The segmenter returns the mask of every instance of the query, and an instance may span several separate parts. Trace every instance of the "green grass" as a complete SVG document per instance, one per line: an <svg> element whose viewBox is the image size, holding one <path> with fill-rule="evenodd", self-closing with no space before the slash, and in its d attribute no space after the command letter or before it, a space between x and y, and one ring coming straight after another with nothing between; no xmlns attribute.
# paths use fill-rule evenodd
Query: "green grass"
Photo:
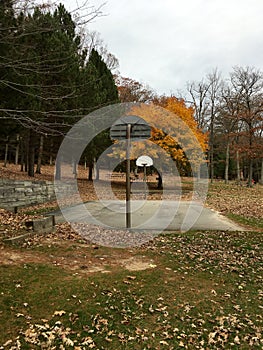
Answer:
<svg viewBox="0 0 263 350"><path fill-rule="evenodd" d="M147 270L130 272L119 266L109 264L111 272L106 274L96 273L86 275L49 264L27 264L0 267L0 315L1 319L0 338L0 346L10 339L12 343L3 349L11 349L17 341L21 343L21 349L45 349L48 337L54 349L59 349L62 343L66 349L75 349L70 345L72 341L76 349L179 349L185 347L189 349L252 349L262 349L263 341L259 331L263 325L262 309L263 305L263 272L262 237L260 233L246 232L227 233L217 232L190 232L185 234L172 234L159 236L155 241L144 248L133 249L132 254L153 261L153 266ZM26 250L37 253L38 249L33 247ZM56 310L65 312L56 315ZM111 249L107 248L108 255Z"/></svg>
<svg viewBox="0 0 263 350"><path fill-rule="evenodd" d="M251 218L246 217L232 213L228 213L227 216L227 217L236 222L243 225L248 226L252 228L263 229L263 219Z"/></svg>

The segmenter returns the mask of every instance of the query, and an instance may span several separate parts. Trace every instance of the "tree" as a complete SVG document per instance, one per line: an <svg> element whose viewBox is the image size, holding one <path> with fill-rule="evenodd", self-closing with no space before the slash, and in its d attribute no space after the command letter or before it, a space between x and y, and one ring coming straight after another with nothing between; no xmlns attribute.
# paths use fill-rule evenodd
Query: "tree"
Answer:
<svg viewBox="0 0 263 350"><path fill-rule="evenodd" d="M213 182L214 176L214 145L215 141L214 134L215 121L219 111L219 102L220 92L222 85L222 81L220 73L215 69L207 75L205 80L198 83L194 83L188 84L188 91L192 99L192 102L195 108L195 118L198 123L199 127L204 128L209 131L209 141L208 156L211 182Z"/></svg>
<svg viewBox="0 0 263 350"><path fill-rule="evenodd" d="M5 74L1 74L0 91L5 97L0 104L0 119L7 118L26 127L41 129L45 133L58 133L62 127L69 115L78 114L76 101L77 81L78 74L72 70L79 68L80 62L76 65L79 60L84 61L87 53L81 46L85 32L81 31L88 22L101 14L101 5L98 9L84 4L80 5L81 16L79 16L76 9L72 11L74 15L74 22L71 15L62 5L48 4L39 5L33 0L24 1L16 0L5 0L0 3L1 26L0 41L1 54L0 61L0 68ZM38 103L30 103L34 100L48 106L39 110ZM28 98L26 103L20 105L20 96L24 100ZM63 74L65 81L60 81ZM47 116L52 120L47 120Z"/></svg>
<svg viewBox="0 0 263 350"><path fill-rule="evenodd" d="M12 63L14 59L15 53L15 48L13 44L14 40L15 32L17 27L14 10L13 9L13 0L4 0L0 2L0 53L1 51L0 60L0 117L1 121L0 128L0 135L3 142L8 138L12 138L12 136L16 134L18 130L17 126L8 119L9 111L15 108L16 100L12 90L9 85L9 82L12 81L13 76L12 67Z"/></svg>
<svg viewBox="0 0 263 350"><path fill-rule="evenodd" d="M151 101L152 100L156 97L156 95L152 89L150 87L130 78L123 77L119 76L115 76L115 79L118 89L119 96L120 102L142 102L142 103Z"/></svg>
<svg viewBox="0 0 263 350"><path fill-rule="evenodd" d="M82 81L91 79L88 84L83 84L87 90L82 94L83 107L85 110L88 106L89 112L93 109L96 109L101 106L105 106L109 104L113 104L118 102L118 92L111 72L102 58L95 49L92 49L89 59L82 72ZM92 174L94 165L101 152L111 144L109 136L109 131L104 131L95 137L85 150L85 155L89 168L88 180L92 181Z"/></svg>
<svg viewBox="0 0 263 350"><path fill-rule="evenodd" d="M261 163L261 170L259 180L259 182L262 186L263 184L263 156L262 156L260 161ZM261 144L262 146L263 132L263 124L262 127L260 131L260 135L259 136L261 140Z"/></svg>
<svg viewBox="0 0 263 350"><path fill-rule="evenodd" d="M189 128L196 138L196 139L204 152L207 150L207 135L199 128L197 123L194 118L194 109L191 107L187 107L183 99L179 99L174 96L168 97L162 97L154 100L154 103L172 112L177 116L184 122L186 127L185 130L180 130L181 136L180 134L181 140L183 137L187 138L189 134L186 128L188 128ZM180 143L173 138L172 141L169 136L165 136L161 143L166 150L170 153L173 159L177 161L177 165L180 170L181 168L181 174L188 173L182 170L189 168L188 162L189 161L184 149L181 148ZM185 145L188 143L184 140L183 144ZM158 130L157 134L160 132Z"/></svg>
<svg viewBox="0 0 263 350"><path fill-rule="evenodd" d="M20 134L21 169L25 166L30 176L34 176L35 154L38 158L37 165L37 172L41 172L41 164L45 150L50 144L49 159L51 163L62 139L72 124L93 110L107 104L118 102L118 92L110 69L117 68L117 59L98 41L92 46L85 46L86 39L89 34L86 30L86 26L89 21L101 14L101 5L98 9L81 4L81 16L73 10L74 19L62 4L40 5L31 0L26 1L14 0L3 0L0 5L1 22L0 39L1 54L0 59L0 112L1 124L0 133L3 140L17 138L18 130ZM109 141L106 133L97 137L89 151L92 160ZM90 12L82 16L85 9ZM95 50L95 45L101 54ZM102 54L106 62L102 59Z"/></svg>
<svg viewBox="0 0 263 350"><path fill-rule="evenodd" d="M251 188L253 177L253 164L255 159L262 158L262 138L261 138L263 106L263 76L262 72L252 67L244 67L235 66L231 75L230 73L232 88L239 98L239 109L240 107L239 120L243 123L244 127L242 131L242 135L246 142L245 144L247 157L249 163L248 178L248 184Z"/></svg>
<svg viewBox="0 0 263 350"><path fill-rule="evenodd" d="M237 95L232 92L230 86L226 86L221 90L220 107L218 117L215 123L216 130L216 136L221 138L221 144L224 139L223 147L222 147L225 151L225 168L224 175L225 183L228 183L229 177L230 151L230 146L234 139L237 141L238 120L239 116L239 100ZM237 177L240 182L240 176L239 163L237 169ZM239 160L237 154L237 161Z"/></svg>
<svg viewBox="0 0 263 350"><path fill-rule="evenodd" d="M208 112L209 105L208 96L209 85L207 81L203 81L197 82L192 82L187 84L187 89L190 95L192 100L191 103L193 104L195 113L195 119L199 128L204 130L209 128L208 127L209 123Z"/></svg>
<svg viewBox="0 0 263 350"><path fill-rule="evenodd" d="M118 60L113 54L108 51L107 47L104 42L100 36L100 33L99 33L95 31L90 31L89 29L85 30L81 29L81 33L84 33L84 35L81 35L81 49L87 53L87 57L89 57L93 49L97 51L100 56L105 63L108 69L112 72L118 69L119 65L119 61Z"/></svg>
<svg viewBox="0 0 263 350"><path fill-rule="evenodd" d="M50 11L44 12L36 6L32 15L25 16L21 15L18 20L21 24L21 32L18 38L19 47L21 48L18 54L22 63L16 68L17 80L11 84L18 90L18 105L23 110L28 122L27 126L31 129L28 133L29 153L27 157L28 161L28 171L30 176L34 176L34 154L42 134L60 134L66 131L65 127L68 122L64 115L64 120L57 115L63 111L71 110L73 106L72 101L76 95L75 93L79 68L79 56L77 55L79 46L79 39L75 33L75 25L71 18L70 14L65 10L64 6L59 5L52 14ZM29 105L30 109L26 109Z"/></svg>
<svg viewBox="0 0 263 350"><path fill-rule="evenodd" d="M96 83L99 84L94 88L100 88L100 102L110 104L118 102L118 93L113 76L111 72L102 58L95 49L92 49L88 62L88 66L90 65L94 67L96 71L97 75L97 79Z"/></svg>
<svg viewBox="0 0 263 350"><path fill-rule="evenodd" d="M208 74L207 78L208 80L209 87L208 91L209 101L209 147L208 151L209 159L210 174L211 182L213 182L214 176L214 141L215 143L214 134L214 130L216 117L218 113L219 108L218 104L220 88L221 88L222 82L220 75L220 72L219 74L216 68L215 70Z"/></svg>
<svg viewBox="0 0 263 350"><path fill-rule="evenodd" d="M150 140L157 144L169 154L176 163L179 171L181 175L192 175L196 176L200 170L200 165L203 161L203 152L205 152L207 148L207 136L199 129L195 120L194 119L194 109L191 107L187 107L184 101L173 96L169 97L164 96L155 99L152 104L143 104L132 108L131 113L139 116L148 121L152 128L152 135ZM137 147L137 153L132 155L135 158L143 153L143 144L141 147ZM154 157L156 157L156 150L151 148L146 149L151 151Z"/></svg>

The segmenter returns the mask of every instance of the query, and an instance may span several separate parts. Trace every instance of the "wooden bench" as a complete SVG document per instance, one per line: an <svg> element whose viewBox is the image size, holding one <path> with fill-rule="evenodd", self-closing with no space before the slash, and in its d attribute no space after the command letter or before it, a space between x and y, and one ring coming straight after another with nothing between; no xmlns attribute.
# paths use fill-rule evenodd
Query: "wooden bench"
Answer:
<svg viewBox="0 0 263 350"><path fill-rule="evenodd" d="M109 178L113 179L114 178L124 178L125 174L123 173L109 173L111 174L106 174L106 177Z"/></svg>

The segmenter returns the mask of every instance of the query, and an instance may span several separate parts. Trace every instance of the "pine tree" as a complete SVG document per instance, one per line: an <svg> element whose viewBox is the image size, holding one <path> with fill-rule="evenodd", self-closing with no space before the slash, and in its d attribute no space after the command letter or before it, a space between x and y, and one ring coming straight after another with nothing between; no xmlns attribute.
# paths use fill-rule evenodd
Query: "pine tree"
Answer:
<svg viewBox="0 0 263 350"><path fill-rule="evenodd" d="M102 58L95 49L92 49L87 65L88 70L93 73L94 80L93 81L93 85L90 90L93 95L93 92L95 97L94 102L96 101L98 107L101 104L112 104L118 102L118 91L114 81L113 75L105 63Z"/></svg>
<svg viewBox="0 0 263 350"><path fill-rule="evenodd" d="M106 105L118 102L118 93L112 73L107 67L102 58L95 49L92 49L89 59L85 68L82 73L82 79L86 83L82 85L86 88L85 94L83 94L83 107L88 109L89 113L92 109L96 109ZM92 140L92 141L88 146L85 152L85 156L87 160L89 168L89 174L88 179L92 181L92 171L94 164L94 159L96 160L99 156L101 152L111 144L111 141L109 135L109 131L103 131Z"/></svg>
<svg viewBox="0 0 263 350"><path fill-rule="evenodd" d="M74 119L71 111L76 108L76 88L79 70L79 57L78 52L80 40L75 33L75 25L71 18L70 14L66 11L63 5L59 5L57 9L53 13L49 12L43 12L41 8L36 7L33 13L26 16L21 14L18 20L20 23L20 32L17 39L19 44L20 50L18 54L20 64L16 69L16 78L12 87L19 86L17 97L17 105L24 111L25 125L31 129L27 137L29 144L30 157L26 156L29 161L28 171L30 176L34 176L34 159L33 155L40 142L41 134L64 134Z"/></svg>

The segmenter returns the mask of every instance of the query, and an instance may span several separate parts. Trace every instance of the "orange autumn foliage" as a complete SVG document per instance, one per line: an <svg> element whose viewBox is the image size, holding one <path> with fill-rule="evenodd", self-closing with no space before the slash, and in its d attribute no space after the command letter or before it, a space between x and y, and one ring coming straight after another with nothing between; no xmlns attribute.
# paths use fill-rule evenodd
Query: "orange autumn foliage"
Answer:
<svg viewBox="0 0 263 350"><path fill-rule="evenodd" d="M202 132L197 126L197 124L194 119L194 109L186 106L184 100L173 97L162 97L153 101L155 103L135 105L131 109L131 114L139 116L151 125L152 131L152 135L150 141L153 142L160 147L175 160L180 169L188 167L188 170L190 161L192 168L198 167L204 160L204 153L207 148L207 135ZM135 158L141 154L138 153L143 153L143 145L137 145L133 156ZM156 149L152 149L151 152L156 154ZM149 147L146 148L149 152Z"/></svg>
<svg viewBox="0 0 263 350"><path fill-rule="evenodd" d="M132 146L130 150L130 155L131 159L136 159L142 155L147 155L152 157L156 166L162 163L166 169L175 165L181 174L197 174L202 164L206 164L206 160L204 154L207 148L207 136L198 128L194 118L194 111L191 107L187 107L184 100L173 97L162 97L150 103L132 103L125 113L127 115L135 115L145 120L151 126L151 138L147 140L132 141ZM124 143L120 143L116 141L113 147L111 157L118 157L120 161L125 160L126 147Z"/></svg>
<svg viewBox="0 0 263 350"><path fill-rule="evenodd" d="M154 100L154 103L172 112L183 120L191 130L193 132L201 147L204 152L207 150L208 146L208 135L204 133L200 128L199 130L197 123L194 118L194 109L191 107L187 107L184 100L183 99L179 99L174 96L170 96L172 97L163 97Z"/></svg>

